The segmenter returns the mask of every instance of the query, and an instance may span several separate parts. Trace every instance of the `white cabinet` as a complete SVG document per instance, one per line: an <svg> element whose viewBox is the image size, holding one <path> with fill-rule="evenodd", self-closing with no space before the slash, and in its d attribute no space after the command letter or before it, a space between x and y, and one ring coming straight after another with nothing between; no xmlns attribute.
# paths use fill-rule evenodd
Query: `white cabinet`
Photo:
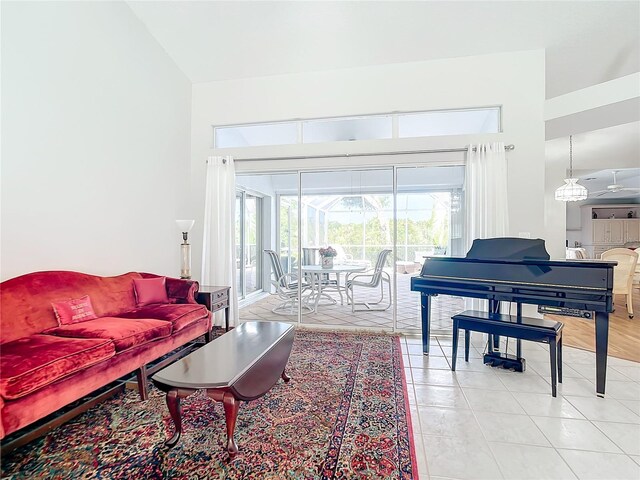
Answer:
<svg viewBox="0 0 640 480"><path fill-rule="evenodd" d="M624 237L625 227L625 220L619 219L613 219L609 221L609 243L614 244L622 244L626 241Z"/></svg>
<svg viewBox="0 0 640 480"><path fill-rule="evenodd" d="M640 204L602 204L600 205L585 205L581 207L581 244L586 250L590 258L600 258L601 253L612 248L622 247L626 242L640 242ZM630 211L634 218L625 218Z"/></svg>
<svg viewBox="0 0 640 480"><path fill-rule="evenodd" d="M640 219L627 219L625 222L625 242L640 242Z"/></svg>
<svg viewBox="0 0 640 480"><path fill-rule="evenodd" d="M592 241L594 245L603 244L621 244L625 243L625 233L626 229L625 220L621 219L611 219L597 220L592 220L593 223L592 228Z"/></svg>
<svg viewBox="0 0 640 480"><path fill-rule="evenodd" d="M608 238L609 220L592 220L592 230L593 234L592 239L592 243L595 245L608 243Z"/></svg>

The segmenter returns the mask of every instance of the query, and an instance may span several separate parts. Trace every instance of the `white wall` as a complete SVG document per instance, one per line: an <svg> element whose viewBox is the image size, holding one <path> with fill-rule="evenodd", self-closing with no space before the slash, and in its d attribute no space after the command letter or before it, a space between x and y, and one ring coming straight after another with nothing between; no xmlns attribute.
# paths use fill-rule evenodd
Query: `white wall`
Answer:
<svg viewBox="0 0 640 480"><path fill-rule="evenodd" d="M286 155L424 148L461 148L472 142L502 140L516 145L516 149L509 153L509 181L514 187L509 191L511 233L528 232L534 237L544 237L544 122L543 115L545 66L544 51L538 50L520 52L300 74L285 75L197 84L193 85L192 120L192 207L197 221L194 242L202 237L201 231L203 210L205 159L208 155L226 153L255 157ZM503 133L498 135L456 136L420 139L388 140L361 142L342 142L336 145L315 145L251 148L243 152L212 150L212 126L230 124L360 114L486 106L503 105ZM289 168L357 165L367 161L352 158L327 161L298 161L288 163ZM236 164L239 172L245 168L266 169L288 167L275 162ZM451 156L433 155L420 158L409 156L408 162L450 160ZM194 263L197 276L201 244L194 251ZM376 157L376 162L389 162L388 157Z"/></svg>
<svg viewBox="0 0 640 480"><path fill-rule="evenodd" d="M123 2L2 2L2 217L1 274L2 280L35 270L64 269L101 274L116 274L134 270L175 275L179 274L179 235L174 220L188 215L191 84Z"/></svg>

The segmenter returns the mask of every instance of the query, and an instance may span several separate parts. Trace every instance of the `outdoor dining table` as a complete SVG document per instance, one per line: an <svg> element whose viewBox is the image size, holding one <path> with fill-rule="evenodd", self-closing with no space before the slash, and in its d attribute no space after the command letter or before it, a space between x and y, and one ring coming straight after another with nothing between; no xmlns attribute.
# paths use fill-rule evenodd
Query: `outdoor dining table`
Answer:
<svg viewBox="0 0 640 480"><path fill-rule="evenodd" d="M340 297L341 306L344 304L343 292L347 285L341 285L341 275L356 272L361 272L367 269L367 265L347 265L335 264L329 268L324 268L319 265L302 265L301 270L303 274L310 279L312 291L309 298L309 306L313 305L313 311L317 313L320 299L323 295L323 289L326 289L326 282L322 281L323 274L336 274L336 289ZM333 305L337 302L325 293L324 296L330 300Z"/></svg>

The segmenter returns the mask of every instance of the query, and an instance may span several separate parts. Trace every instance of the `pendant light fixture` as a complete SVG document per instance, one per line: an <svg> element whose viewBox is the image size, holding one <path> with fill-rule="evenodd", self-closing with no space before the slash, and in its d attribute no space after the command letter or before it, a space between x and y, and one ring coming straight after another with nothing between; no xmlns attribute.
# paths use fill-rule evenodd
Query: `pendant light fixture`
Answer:
<svg viewBox="0 0 640 480"><path fill-rule="evenodd" d="M569 137L570 145L570 160L569 177L564 180L565 184L556 189L555 194L555 198L556 200L568 202L584 200L588 198L588 192L586 188L578 183L578 178L573 178L572 157L572 136Z"/></svg>

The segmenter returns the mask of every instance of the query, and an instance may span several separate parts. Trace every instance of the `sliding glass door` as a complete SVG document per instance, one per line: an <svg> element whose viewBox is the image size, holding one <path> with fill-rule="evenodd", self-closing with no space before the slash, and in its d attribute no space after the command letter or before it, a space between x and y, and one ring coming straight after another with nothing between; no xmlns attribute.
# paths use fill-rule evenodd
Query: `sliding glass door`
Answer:
<svg viewBox="0 0 640 480"><path fill-rule="evenodd" d="M279 205L278 228L279 253L284 272L289 273L295 273L296 261L298 254L297 250L298 242L298 198L297 194L291 194L289 195L278 195L278 201Z"/></svg>
<svg viewBox="0 0 640 480"><path fill-rule="evenodd" d="M465 254L463 242L463 220L462 201L464 178L464 166L447 166L431 167L417 166L415 167L397 167L396 172L396 184L397 286L398 304L396 320L397 329L403 331L421 331L420 295L410 291L410 280L412 276L418 275L426 256L461 256ZM440 296L433 298L432 309L432 332L442 331L451 332L451 316L464 309L461 297Z"/></svg>
<svg viewBox="0 0 640 480"><path fill-rule="evenodd" d="M418 275L426 256L441 255L464 255L463 236L463 196L464 166L396 166L370 169L344 169L333 171L309 171L238 176L239 189L237 198L238 290L243 298L255 292L251 302L241 309L241 320L261 319L293 322L316 326L394 330L418 333L421 329L419 295L410 290L411 277ZM432 311L432 330L450 330L451 315L462 308L461 298L440 296L435 299ZM329 247L336 252L324 269L320 252Z"/></svg>
<svg viewBox="0 0 640 480"><path fill-rule="evenodd" d="M236 194L236 259L237 289L239 299L243 299L252 294L262 289L262 243L263 229L261 224L262 214L262 197L239 189Z"/></svg>
<svg viewBox="0 0 640 480"><path fill-rule="evenodd" d="M300 217L302 221L300 231L303 254L300 269L308 285L306 293L309 313L302 316L301 323L306 324L360 328L366 327L389 329L393 328L393 197L393 168L370 170L342 170L338 172L301 172ZM335 255L324 261L320 254L330 247Z"/></svg>

